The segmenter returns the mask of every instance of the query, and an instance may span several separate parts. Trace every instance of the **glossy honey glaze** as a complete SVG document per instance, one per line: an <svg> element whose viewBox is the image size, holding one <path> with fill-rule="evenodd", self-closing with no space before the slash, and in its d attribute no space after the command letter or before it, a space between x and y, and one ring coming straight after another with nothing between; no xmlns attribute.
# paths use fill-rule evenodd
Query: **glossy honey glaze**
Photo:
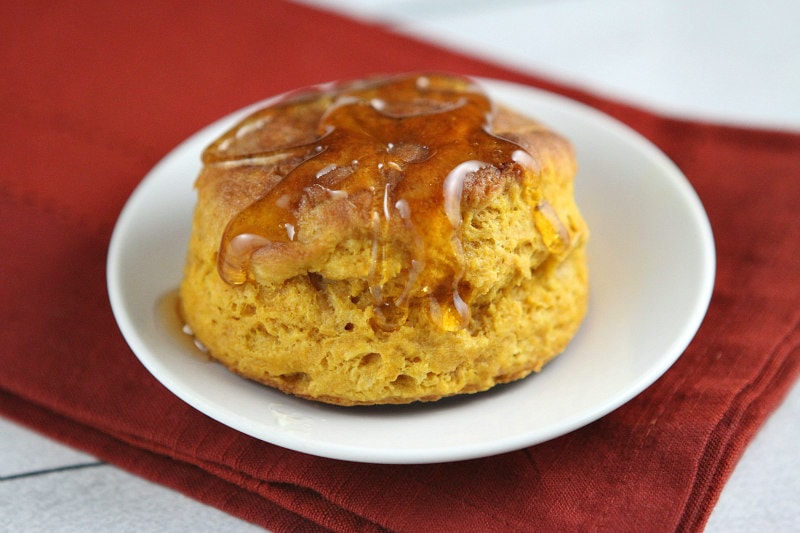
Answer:
<svg viewBox="0 0 800 533"><path fill-rule="evenodd" d="M274 164L275 160L292 161L277 184L262 197L235 215L228 225L220 243L218 266L221 277L231 285L246 283L252 254L275 243L297 243L302 229L298 215L304 202L321 191L331 200L343 200L367 192L372 200L369 234L372 238L368 282L373 301L373 328L390 331L404 324L411 300L426 297L432 317L445 329L455 330L465 327L470 319L470 288L464 281L465 260L462 239L462 197L466 182L478 172L510 173L525 183L533 210L539 200L537 167L531 156L519 145L490 132L493 109L492 102L473 82L460 76L413 74L322 87L284 97L244 120L205 150L205 165L240 165ZM297 127L291 121L281 126L282 117L313 115L315 128ZM389 272L386 258L393 253L403 257L403 268ZM262 128L273 128L267 145L251 134Z"/></svg>

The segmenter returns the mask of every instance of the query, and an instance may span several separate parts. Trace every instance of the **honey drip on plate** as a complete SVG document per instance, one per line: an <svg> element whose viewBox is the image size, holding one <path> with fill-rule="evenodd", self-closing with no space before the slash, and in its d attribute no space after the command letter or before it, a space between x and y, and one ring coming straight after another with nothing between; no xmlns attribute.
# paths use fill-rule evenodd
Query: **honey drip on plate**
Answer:
<svg viewBox="0 0 800 533"><path fill-rule="evenodd" d="M265 195L238 213L226 227L219 250L218 268L223 280L232 285L246 283L252 255L263 247L279 244L300 246L314 237L297 234L303 230L298 214L302 204L320 192L342 200L367 192L372 199L369 234L372 240L368 281L373 301L373 328L386 331L397 329L405 322L411 300L427 297L431 316L445 330L463 329L470 321L469 288L464 282L465 262L462 240L462 197L466 183L478 172L514 171L532 190L532 210L539 203L538 176L532 157L519 145L489 132L493 109L488 97L466 78L440 75L407 75L321 88L287 97L252 115L211 145L204 154L205 164L251 165L284 159L295 161L279 182ZM281 117L287 114L314 116L316 129L281 127ZM252 132L271 127L273 144L265 147ZM403 266L399 273L388 270L389 257L403 257Z"/></svg>
<svg viewBox="0 0 800 533"><path fill-rule="evenodd" d="M176 344L177 343L187 353L192 354L202 361L210 361L211 359L206 348L194 335L192 331L181 316L179 290L175 289L162 295L158 300L156 306L156 313L159 323L165 328L166 332Z"/></svg>

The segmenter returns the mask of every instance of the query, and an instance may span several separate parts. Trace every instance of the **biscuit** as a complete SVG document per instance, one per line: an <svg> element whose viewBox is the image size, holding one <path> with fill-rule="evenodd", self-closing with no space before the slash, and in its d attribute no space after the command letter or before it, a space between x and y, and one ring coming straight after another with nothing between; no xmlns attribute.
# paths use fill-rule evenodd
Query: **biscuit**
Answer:
<svg viewBox="0 0 800 533"><path fill-rule="evenodd" d="M589 232L572 195L577 162L570 142L541 124L493 102L470 79L442 74L408 74L325 85L283 96L241 121L204 150L185 271L179 291L182 318L211 356L237 374L300 397L341 405L400 404L476 392L529 375L566 349L587 311L588 275L585 250Z"/></svg>

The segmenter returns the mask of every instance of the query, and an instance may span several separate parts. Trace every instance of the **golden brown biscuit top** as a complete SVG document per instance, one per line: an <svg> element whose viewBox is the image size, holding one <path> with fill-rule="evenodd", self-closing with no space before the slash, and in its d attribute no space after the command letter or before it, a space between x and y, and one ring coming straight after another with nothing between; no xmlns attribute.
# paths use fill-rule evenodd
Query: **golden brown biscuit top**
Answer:
<svg viewBox="0 0 800 533"><path fill-rule="evenodd" d="M521 145L491 132L494 108L488 97L470 80L456 76L429 74L396 76L322 87L289 95L252 114L213 143L202 156L206 167L255 169L265 174L272 186L233 216L227 225L219 247L218 268L223 280L234 285L246 282L253 257L272 257L277 278L287 269L278 267L279 262L308 267L332 248L360 238L372 247L367 277L380 327L391 331L411 298L426 294L460 328L469 321L469 309L459 284L464 275L464 251L461 238L462 209L495 182L514 180L522 183L526 202L534 209L541 203L539 168L533 157Z"/></svg>

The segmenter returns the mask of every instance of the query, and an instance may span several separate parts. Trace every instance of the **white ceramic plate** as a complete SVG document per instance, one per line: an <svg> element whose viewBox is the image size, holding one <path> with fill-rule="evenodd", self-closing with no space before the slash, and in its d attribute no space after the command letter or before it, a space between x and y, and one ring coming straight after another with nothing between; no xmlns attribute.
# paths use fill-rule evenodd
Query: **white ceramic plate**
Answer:
<svg viewBox="0 0 800 533"><path fill-rule="evenodd" d="M640 393L668 369L688 345L705 315L714 283L715 257L712 233L702 205L684 176L660 151L629 128L591 108L556 95L505 82L482 80L489 93L497 100L535 117L567 136L576 147L580 167L575 194L592 232L589 250L591 285L590 309L586 321L567 351L537 374L519 382L498 387L486 393L416 405L342 408L294 398L235 376L216 363L201 360L189 350L158 310L159 300L179 285L195 199L193 188L202 149L252 108L222 119L186 140L154 167L133 194L119 217L110 245L107 268L109 298L122 333L142 364L174 394L210 417L253 437L295 450L331 458L374 463L430 463L474 458L519 449L557 437L600 418Z"/></svg>

